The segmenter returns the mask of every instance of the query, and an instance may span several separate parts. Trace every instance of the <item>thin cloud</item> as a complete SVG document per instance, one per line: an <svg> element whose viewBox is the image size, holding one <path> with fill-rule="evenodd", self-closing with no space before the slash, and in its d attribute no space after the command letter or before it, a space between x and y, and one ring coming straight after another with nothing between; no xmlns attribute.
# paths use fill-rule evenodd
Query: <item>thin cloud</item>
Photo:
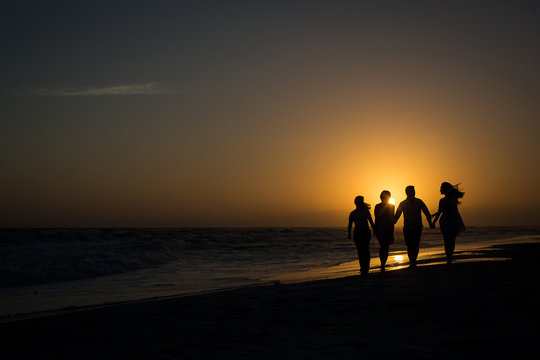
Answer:
<svg viewBox="0 0 540 360"><path fill-rule="evenodd" d="M91 96L114 95L150 95L171 93L171 91L162 86L159 82L153 82L155 83L125 85L108 87L85 89L81 89L66 91L61 95L68 96Z"/></svg>
<svg viewBox="0 0 540 360"><path fill-rule="evenodd" d="M154 83L119 85L118 86L83 88L84 87L56 88L28 88L6 89L1 90L2 95L21 96L118 96L141 95L149 95L170 94L174 92L169 88L163 85L159 82L152 82Z"/></svg>

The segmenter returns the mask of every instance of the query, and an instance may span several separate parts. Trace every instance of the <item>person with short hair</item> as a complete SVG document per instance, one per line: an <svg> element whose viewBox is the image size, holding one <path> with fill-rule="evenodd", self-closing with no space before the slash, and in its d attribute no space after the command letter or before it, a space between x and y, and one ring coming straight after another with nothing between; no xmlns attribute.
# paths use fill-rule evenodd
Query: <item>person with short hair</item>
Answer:
<svg viewBox="0 0 540 360"><path fill-rule="evenodd" d="M430 228L434 228L429 210L425 204L421 199L415 197L415 189L413 185L408 185L405 190L407 198L399 204L394 217L394 224L398 221L403 212L404 221L403 232L411 269L415 269L417 267L416 263L419 251L419 245L423 227L421 213L423 212L426 217L429 224Z"/></svg>
<svg viewBox="0 0 540 360"><path fill-rule="evenodd" d="M381 203L377 204L374 209L375 221L375 227L374 232L379 244L379 248L380 266L381 272L385 272L385 267L388 257L389 247L394 241L394 220L395 206L389 202L391 194L388 190L383 190L380 195Z"/></svg>

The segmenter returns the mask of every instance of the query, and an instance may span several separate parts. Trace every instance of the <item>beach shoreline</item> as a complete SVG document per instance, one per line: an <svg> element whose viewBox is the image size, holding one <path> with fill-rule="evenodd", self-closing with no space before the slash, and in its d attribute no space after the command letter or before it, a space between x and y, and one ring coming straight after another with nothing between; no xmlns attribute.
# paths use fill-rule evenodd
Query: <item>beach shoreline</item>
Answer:
<svg viewBox="0 0 540 360"><path fill-rule="evenodd" d="M137 291L138 285L132 280L142 275L124 274L72 282L62 282L30 286L0 289L0 322L16 321L20 319L54 315L68 312L81 311L108 306L115 306L137 302L154 301L221 292L248 287L265 286L277 283L284 284L291 284L347 277L358 275L359 271L358 260L353 260L330 266L316 266L300 271L284 271L267 275L246 284L187 291L177 287L165 294L146 292L148 286L142 291ZM521 243L540 242L540 236L528 235L499 239L460 243L454 260L458 262L479 261L494 261L505 260L504 257L492 258L475 256L484 251L500 245ZM425 266L445 264L444 246L432 244L421 248L418 261ZM387 271L399 270L408 267L406 251L397 246L397 250L391 251L386 267ZM370 274L381 272L377 249L372 249ZM130 290L133 296L122 296L122 290ZM143 274L151 279L154 274ZM113 287L122 285L121 289Z"/></svg>
<svg viewBox="0 0 540 360"><path fill-rule="evenodd" d="M332 357L423 358L451 358L508 354L514 357L531 357L539 351L535 348L539 319L537 305L540 297L536 259L540 244L532 243L501 245L474 255L478 262L459 261L450 266L422 264L417 272L405 269L370 275L366 278L355 276L309 282L249 287L189 296L123 303L0 323L5 345L3 351L8 359L45 358L88 359L107 358L124 359L229 358L309 358L320 359ZM499 261L481 261L487 258L508 259Z"/></svg>

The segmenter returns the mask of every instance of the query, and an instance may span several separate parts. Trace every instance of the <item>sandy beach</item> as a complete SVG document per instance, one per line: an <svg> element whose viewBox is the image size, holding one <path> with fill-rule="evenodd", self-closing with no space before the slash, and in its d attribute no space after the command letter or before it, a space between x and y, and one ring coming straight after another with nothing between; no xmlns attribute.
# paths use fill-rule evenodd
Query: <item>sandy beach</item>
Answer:
<svg viewBox="0 0 540 360"><path fill-rule="evenodd" d="M289 359L369 358L444 359L501 356L516 358L534 358L540 355L537 345L540 298L537 261L540 243L497 246L475 254L456 254L457 263L450 265L433 265L436 261L426 261L415 271L405 269L371 274L365 278L358 276L286 285L257 286L201 295L121 304L24 319L5 321L0 324L3 359L227 359Z"/></svg>

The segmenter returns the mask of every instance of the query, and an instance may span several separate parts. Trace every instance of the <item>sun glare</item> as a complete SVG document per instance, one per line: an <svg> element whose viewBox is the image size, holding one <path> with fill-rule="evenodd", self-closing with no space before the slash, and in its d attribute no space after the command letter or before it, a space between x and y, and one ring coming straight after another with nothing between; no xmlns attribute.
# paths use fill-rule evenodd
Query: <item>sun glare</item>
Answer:
<svg viewBox="0 0 540 360"><path fill-rule="evenodd" d="M390 204L395 204L395 202L394 198L390 198L389 201Z"/></svg>
<svg viewBox="0 0 540 360"><path fill-rule="evenodd" d="M403 256L399 255L395 255L397 256L394 256L394 260L397 262L402 262L403 260Z"/></svg>

